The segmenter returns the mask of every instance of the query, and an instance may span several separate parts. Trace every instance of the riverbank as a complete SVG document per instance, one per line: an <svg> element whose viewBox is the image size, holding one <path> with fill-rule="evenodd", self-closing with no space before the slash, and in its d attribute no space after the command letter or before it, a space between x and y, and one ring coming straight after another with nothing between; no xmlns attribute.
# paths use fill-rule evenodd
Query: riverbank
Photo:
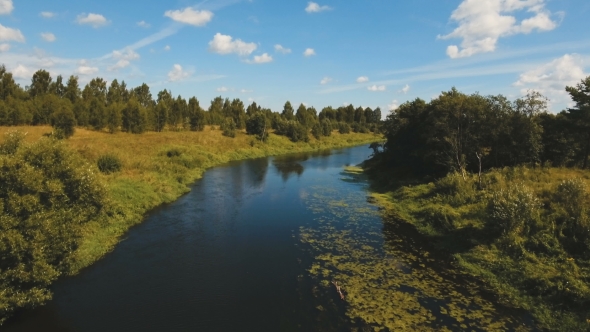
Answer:
<svg viewBox="0 0 590 332"><path fill-rule="evenodd" d="M576 169L513 167L484 173L480 182L477 175L468 175L466 179L456 173L430 183L395 179L391 174L369 169L365 170L372 179L371 200L381 208L387 222L412 224L438 251L447 253L460 270L483 281L488 289L496 295L499 302L507 306L527 310L532 314L538 327L549 330L578 331L590 329L590 248L588 238L588 215L590 203L587 189L590 184L590 172Z"/></svg>
<svg viewBox="0 0 590 332"><path fill-rule="evenodd" d="M139 135L124 133L112 134L87 130L78 128L74 136L65 141L67 146L78 153L91 164L95 165L99 157L108 154L116 155L122 162L122 170L108 175L100 174L100 178L106 185L110 199L116 207L117 213L112 215L108 223L90 222L84 226L83 239L78 249L73 253L67 274L73 275L98 260L112 250L129 228L141 222L147 212L160 205L172 202L190 190L189 185L195 182L209 168L233 161L292 153L347 147L370 143L381 139L380 135L355 133L341 135L336 131L330 136L317 140L311 137L308 143L301 142L293 143L288 138L271 134L267 142L263 143L240 131L235 138L229 138L221 135L221 131L208 127L203 132L150 132ZM0 127L0 140L4 138L4 133L15 130L27 132L26 141L34 142L47 133L52 131L51 127L36 126L27 127Z"/></svg>

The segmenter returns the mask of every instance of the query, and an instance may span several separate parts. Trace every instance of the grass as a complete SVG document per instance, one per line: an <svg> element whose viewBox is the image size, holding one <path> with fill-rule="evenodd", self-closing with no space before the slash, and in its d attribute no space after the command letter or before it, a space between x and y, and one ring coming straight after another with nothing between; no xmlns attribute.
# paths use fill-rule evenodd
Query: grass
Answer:
<svg viewBox="0 0 590 332"><path fill-rule="evenodd" d="M406 182L397 186L390 175L376 172L368 172L382 185L374 185L371 199L383 209L388 221L393 223L406 222L414 226L437 251L444 251L451 256L461 270L481 280L497 297L498 301L511 307L525 309L531 313L538 327L549 330L572 331L590 330L590 241L583 242L583 236L587 236L587 229L573 235L564 230L577 218L587 225L590 202L587 191L575 207L583 213L577 217L568 214L568 204L560 191L564 183L573 179L590 189L590 172L578 169L514 167L491 171L483 175L480 187L476 174L465 179L455 173L431 183ZM510 215L511 226L504 225L495 212L503 195L509 198L503 204L518 207L518 211ZM523 219L521 225L514 222ZM389 181L388 187L381 184ZM518 192L526 193L518 196Z"/></svg>
<svg viewBox="0 0 590 332"><path fill-rule="evenodd" d="M372 134L340 134L336 131L330 136L317 140L311 137L308 143L294 143L285 137L271 134L267 142L263 143L239 130L235 138L224 137L218 128L207 127L201 132L149 132L139 135L124 133L111 134L77 128L75 134L66 141L68 146L84 157L93 166L102 155L115 155L122 163L122 171L100 175L108 188L110 198L117 207L107 223L90 223L86 225L82 243L74 254L69 274L74 274L98 260L113 249L127 230L142 221L146 213L159 205L173 201L190 190L188 185L200 178L206 169L232 161L291 153L354 146L381 140L381 136ZM36 126L24 127L0 127L0 141L6 132L16 130L28 133L26 140L32 142L52 131L52 127Z"/></svg>

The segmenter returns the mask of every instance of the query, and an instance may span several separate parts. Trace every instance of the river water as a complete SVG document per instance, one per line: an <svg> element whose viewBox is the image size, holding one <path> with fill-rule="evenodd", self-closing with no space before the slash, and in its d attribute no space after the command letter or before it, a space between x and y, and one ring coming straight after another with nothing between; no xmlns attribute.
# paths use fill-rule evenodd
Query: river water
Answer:
<svg viewBox="0 0 590 332"><path fill-rule="evenodd" d="M393 330L465 329L480 330L513 328L519 326L518 319L499 312L494 305L480 298L474 286L454 286L449 276L429 267L432 260L407 239L396 237L396 230L384 226L376 207L367 202L366 183L345 173L344 166L358 164L367 158L371 151L367 145L355 148L236 162L208 170L187 195L150 213L143 223L131 229L113 252L76 276L61 279L53 286L54 298L48 305L22 314L4 327L3 331L327 331L371 330L382 328ZM339 281L347 298L342 302L332 281Z"/></svg>

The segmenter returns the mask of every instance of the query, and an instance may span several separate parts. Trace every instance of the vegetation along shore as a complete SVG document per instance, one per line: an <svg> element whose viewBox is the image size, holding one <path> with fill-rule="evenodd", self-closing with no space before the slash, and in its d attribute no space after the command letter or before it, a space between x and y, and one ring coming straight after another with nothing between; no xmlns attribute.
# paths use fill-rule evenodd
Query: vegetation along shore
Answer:
<svg viewBox="0 0 590 332"><path fill-rule="evenodd" d="M172 97L171 91L161 90L155 101L147 84L129 90L124 83L113 80L109 85L101 78L92 79L82 90L78 84L78 77L72 76L64 83L60 75L54 80L47 71L39 70L34 75L30 86L25 90L15 83L11 73L0 67L0 216L0 324L20 308L29 308L42 304L51 298L50 285L61 275L75 274L111 251L126 231L142 220L146 212L161 204L171 202L189 190L189 185L199 178L207 168L237 160L298 152L354 146L380 140L381 110L356 107L325 108L319 113L313 108L300 105L296 111L288 101L281 113L262 108L254 102L246 107L240 99L215 98L207 110L202 109L197 98Z"/></svg>
<svg viewBox="0 0 590 332"><path fill-rule="evenodd" d="M404 104L388 116L384 128L387 141L363 167L373 179L371 199L383 208L386 223L407 223L413 225L436 250L446 252L461 270L483 281L502 304L530 311L535 321L535 326L548 330L577 331L590 330L590 210L588 158L590 147L590 76L575 86L566 88L576 106L557 114L547 113L547 100L539 93L531 92L525 97L512 102L501 96L467 95L453 89L428 102L418 99Z"/></svg>

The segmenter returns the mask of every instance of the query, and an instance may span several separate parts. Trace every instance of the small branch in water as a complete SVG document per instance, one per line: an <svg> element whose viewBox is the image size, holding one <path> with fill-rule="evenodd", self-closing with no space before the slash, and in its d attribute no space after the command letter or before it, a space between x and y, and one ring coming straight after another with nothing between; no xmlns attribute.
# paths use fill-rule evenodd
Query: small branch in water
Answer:
<svg viewBox="0 0 590 332"><path fill-rule="evenodd" d="M331 282L335 285L336 289L340 296L341 300L345 300L344 294L342 292L341 288L338 284L338 282Z"/></svg>

